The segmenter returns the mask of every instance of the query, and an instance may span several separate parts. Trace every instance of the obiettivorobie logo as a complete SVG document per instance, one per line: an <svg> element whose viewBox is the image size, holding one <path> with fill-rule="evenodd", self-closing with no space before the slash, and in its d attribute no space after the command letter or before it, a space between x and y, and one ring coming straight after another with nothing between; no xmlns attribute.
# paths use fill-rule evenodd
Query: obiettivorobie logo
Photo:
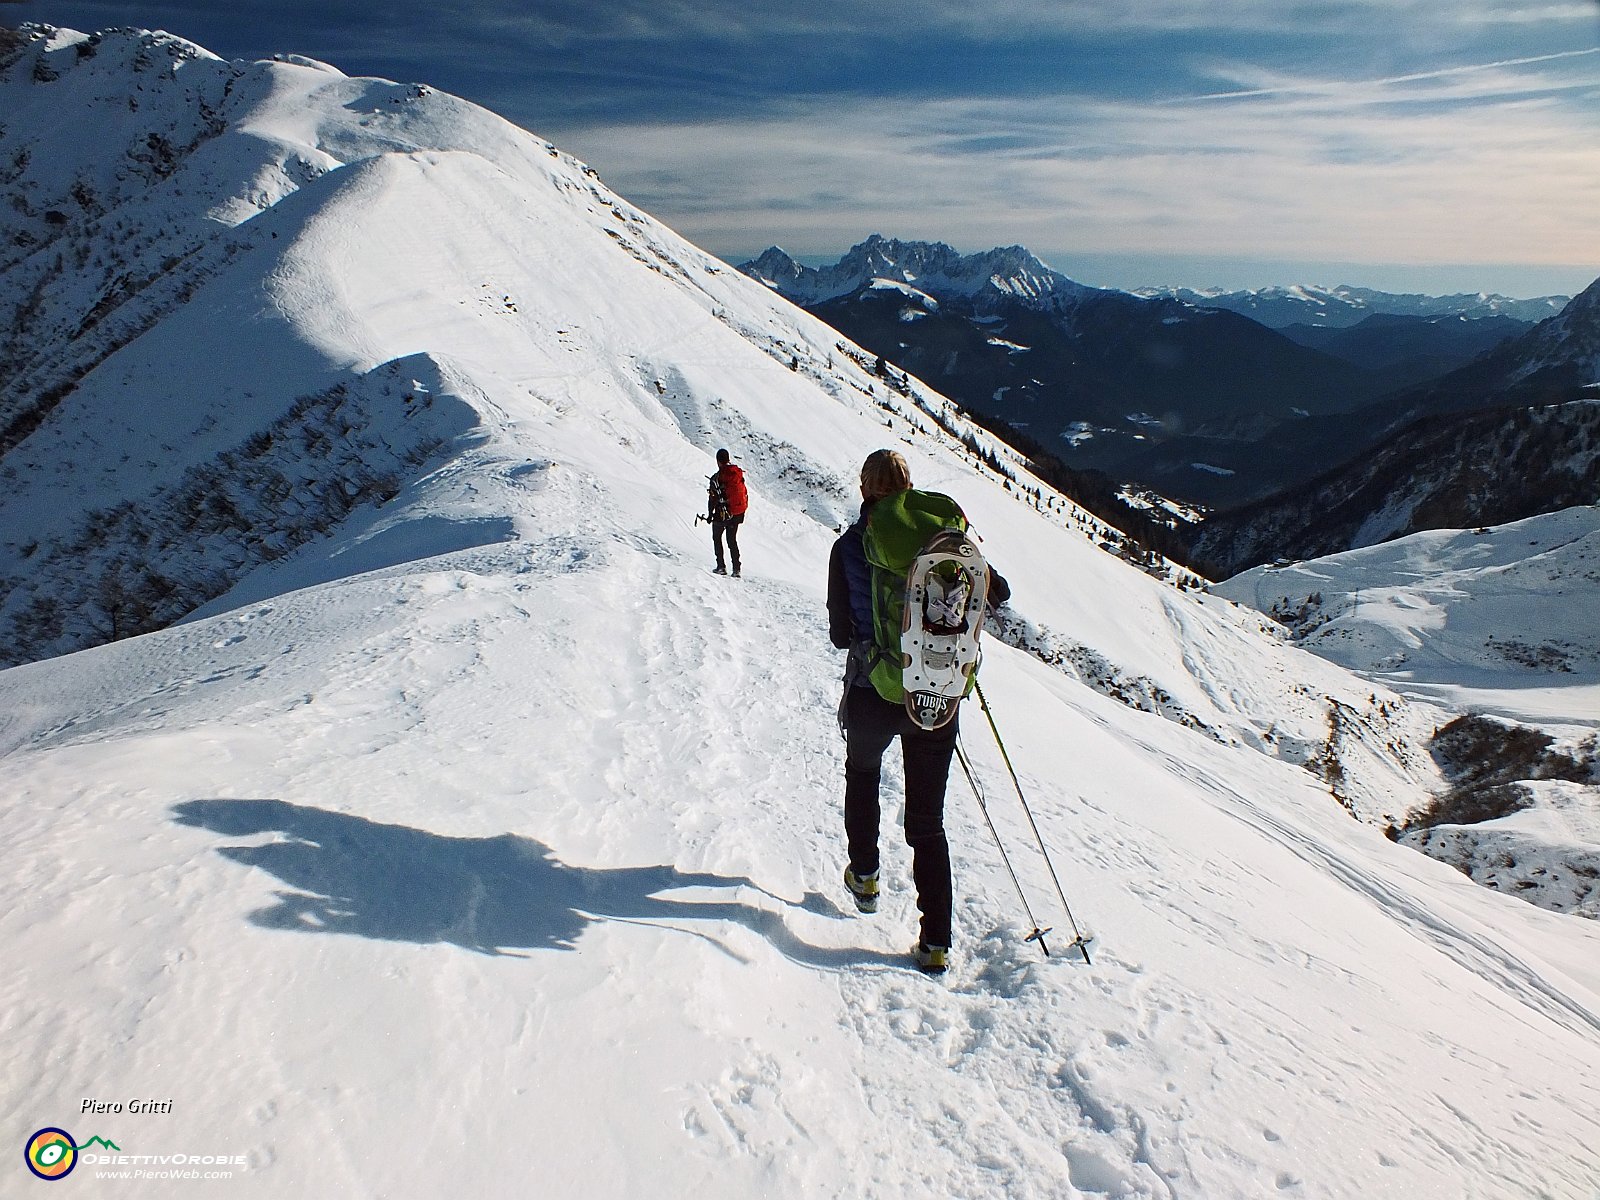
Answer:
<svg viewBox="0 0 1600 1200"><path fill-rule="evenodd" d="M135 1178L201 1178L196 1169L200 1167L248 1168L248 1157L241 1154L125 1154L120 1146L104 1137L94 1136L80 1146L66 1130L47 1126L28 1137L24 1152L25 1163L32 1174L45 1181L57 1181L69 1175L80 1163L96 1167L137 1167ZM153 1173L145 1168L162 1168ZM220 1177L231 1176L231 1170Z"/></svg>
<svg viewBox="0 0 1600 1200"><path fill-rule="evenodd" d="M29 1169L36 1177L50 1182L66 1177L78 1165L79 1151L88 1151L97 1146L120 1152L120 1147L114 1143L97 1136L80 1146L67 1131L52 1126L37 1131L28 1139L25 1149L25 1160Z"/></svg>

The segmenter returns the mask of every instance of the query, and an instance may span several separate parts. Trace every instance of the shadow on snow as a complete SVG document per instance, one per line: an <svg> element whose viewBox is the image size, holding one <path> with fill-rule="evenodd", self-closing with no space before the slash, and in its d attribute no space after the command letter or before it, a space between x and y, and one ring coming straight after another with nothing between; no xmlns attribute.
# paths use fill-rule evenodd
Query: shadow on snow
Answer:
<svg viewBox="0 0 1600 1200"><path fill-rule="evenodd" d="M566 865L539 841L509 834L483 838L453 837L272 799L207 799L178 804L173 810L179 823L238 838L275 833L280 840L218 848L223 857L270 873L288 885L271 905L251 913L252 924L271 929L350 934L373 939L424 944L447 943L494 956L516 949L573 950L589 925L605 921L659 924L704 937L735 958L744 959L709 932L690 928L690 922L739 922L762 936L789 958L813 966L833 968L877 963L903 965L904 958L858 948L823 948L804 942L788 928L781 909L799 909L841 920L845 914L825 897L811 892L799 903L783 900L747 879L681 871L669 866L583 868ZM674 897L665 893L687 889L718 889L718 897ZM755 892L755 904L740 898Z"/></svg>

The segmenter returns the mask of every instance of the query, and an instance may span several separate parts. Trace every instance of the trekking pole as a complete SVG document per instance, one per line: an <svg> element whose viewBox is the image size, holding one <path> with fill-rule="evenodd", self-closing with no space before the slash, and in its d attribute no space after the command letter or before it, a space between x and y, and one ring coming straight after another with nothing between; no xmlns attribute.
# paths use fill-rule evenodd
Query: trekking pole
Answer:
<svg viewBox="0 0 1600 1200"><path fill-rule="evenodd" d="M1006 851L987 807L986 798L958 736L956 747L956 755L971 786L994 841L1016 889L1018 896L1032 926L1032 932L1024 941L1038 941L1042 951L1047 958L1051 955L1043 937L1051 930L1041 928L1030 906L1019 878Z"/></svg>
<svg viewBox="0 0 1600 1200"><path fill-rule="evenodd" d="M974 678L974 687L984 713L1013 783L1053 882L1075 936L1072 946L1080 950L1087 964L1091 961L1088 949L1088 939L1078 927L1032 811L1026 800L1019 780L982 689Z"/></svg>

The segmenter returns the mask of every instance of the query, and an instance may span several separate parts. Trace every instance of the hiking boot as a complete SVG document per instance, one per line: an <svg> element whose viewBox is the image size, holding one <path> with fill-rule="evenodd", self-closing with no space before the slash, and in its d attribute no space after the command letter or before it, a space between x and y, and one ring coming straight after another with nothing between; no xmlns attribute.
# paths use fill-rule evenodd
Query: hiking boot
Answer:
<svg viewBox="0 0 1600 1200"><path fill-rule="evenodd" d="M732 571L732 577L737 578L741 578L741 571L739 567L735 566Z"/></svg>
<svg viewBox="0 0 1600 1200"><path fill-rule="evenodd" d="M878 907L879 885L879 871L874 871L864 877L858 876L847 867L844 873L844 881L853 898L858 911L862 913L875 913Z"/></svg>
<svg viewBox="0 0 1600 1200"><path fill-rule="evenodd" d="M726 575L727 571L724 565L719 564L714 569L713 573L720 575Z"/></svg>
<svg viewBox="0 0 1600 1200"><path fill-rule="evenodd" d="M913 947L911 953L919 969L926 974L942 974L947 970L949 948L941 946L931 946L919 940Z"/></svg>

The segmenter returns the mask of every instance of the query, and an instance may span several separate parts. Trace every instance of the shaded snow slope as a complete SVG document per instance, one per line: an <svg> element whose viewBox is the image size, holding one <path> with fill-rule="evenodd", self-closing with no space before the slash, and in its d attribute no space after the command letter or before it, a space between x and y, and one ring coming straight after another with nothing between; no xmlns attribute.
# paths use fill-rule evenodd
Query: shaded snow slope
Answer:
<svg viewBox="0 0 1600 1200"><path fill-rule="evenodd" d="M1438 783L1419 741L1439 714L1277 640L1260 616L1170 587L1098 548L1073 513L933 393L887 394L859 349L626 205L575 161L481 111L430 93L368 111L355 102L391 86L290 62L227 66L270 82L218 132L337 161L242 223L191 296L149 308L144 330L106 353L5 456L0 537L37 613L104 614L71 578L125 564L169 572L188 603L172 627L0 671L0 735L10 868L0 885L7 1051L0 1104L19 1139L49 1123L144 1154L242 1155L235 1179L194 1189L229 1196L473 1194L995 1196L1585 1196L1600 1165L1600 930L1491 892L1351 818L1401 818ZM1016 594L986 653L985 688L1075 908L1097 935L1093 964L1039 958L965 782L953 780L948 806L958 879L956 967L940 982L905 969L915 912L889 800L883 912L868 920L842 908L838 657L825 640L823 567L863 455L881 444L904 449L918 483L957 495ZM710 576L708 535L693 523L719 445L747 469L746 580ZM1066 924L976 710L963 739L1032 899L1063 945ZM171 1097L172 1113L80 1115L82 1098ZM126 1195L164 1194L170 1180L125 1181ZM184 198L212 213L229 205L216 191ZM1013 478L965 451L971 435ZM100 544L86 530L120 512Z"/></svg>

